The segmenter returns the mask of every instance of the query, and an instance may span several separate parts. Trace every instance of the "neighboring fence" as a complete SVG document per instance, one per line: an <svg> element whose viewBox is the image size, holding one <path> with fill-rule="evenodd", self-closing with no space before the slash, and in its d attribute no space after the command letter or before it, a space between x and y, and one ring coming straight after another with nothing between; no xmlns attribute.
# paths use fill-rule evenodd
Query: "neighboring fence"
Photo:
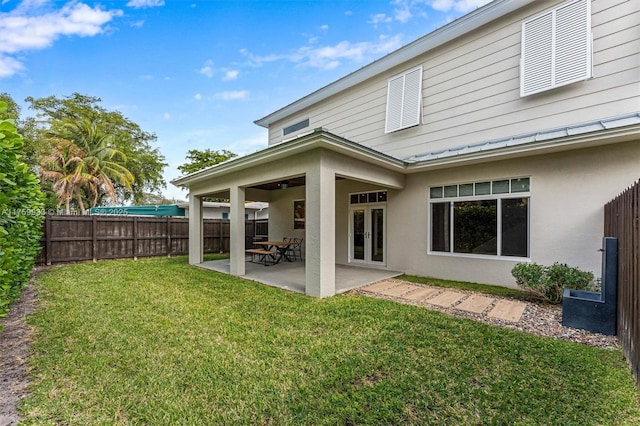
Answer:
<svg viewBox="0 0 640 426"><path fill-rule="evenodd" d="M604 235L618 238L618 308L617 333L625 356L629 363L639 386L640 386L640 222L640 180L605 206L605 218Z"/></svg>
<svg viewBox="0 0 640 426"><path fill-rule="evenodd" d="M36 264L49 264L92 260L181 255L188 254L188 242L189 226L187 218L169 217L119 216L51 216L47 215L43 225L42 249ZM204 253L228 252L230 243L230 224L228 219L205 219L203 229L204 239L203 246ZM246 244L250 246L254 236L268 235L268 221L246 220L245 225Z"/></svg>

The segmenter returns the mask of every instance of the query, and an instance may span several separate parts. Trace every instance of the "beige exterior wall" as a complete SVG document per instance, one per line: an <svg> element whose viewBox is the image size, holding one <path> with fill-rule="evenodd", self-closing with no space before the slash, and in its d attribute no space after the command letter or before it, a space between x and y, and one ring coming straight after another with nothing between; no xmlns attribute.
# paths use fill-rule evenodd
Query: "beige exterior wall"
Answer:
<svg viewBox="0 0 640 426"><path fill-rule="evenodd" d="M531 261L547 265L557 261L592 271L599 277L601 257L599 251L603 230L604 205L640 177L640 141L628 143L518 159L411 175L407 177L406 188L402 191L392 191L388 203L388 268L415 275L494 284L514 287L516 283L509 272L517 262L500 258L428 254L429 229L428 186L525 176L531 176L530 221L530 245Z"/></svg>
<svg viewBox="0 0 640 426"><path fill-rule="evenodd" d="M593 78L521 99L519 92L521 25L523 20L564 2L556 0L541 0L430 52L270 126L269 144L276 144L295 135L282 136L282 128L309 117L310 125L299 134L321 126L338 135L400 158L488 140L605 118L640 110L640 25L640 2L620 0L592 0ZM422 125L388 134L384 134L387 82L389 78L419 65L423 65L423 94Z"/></svg>

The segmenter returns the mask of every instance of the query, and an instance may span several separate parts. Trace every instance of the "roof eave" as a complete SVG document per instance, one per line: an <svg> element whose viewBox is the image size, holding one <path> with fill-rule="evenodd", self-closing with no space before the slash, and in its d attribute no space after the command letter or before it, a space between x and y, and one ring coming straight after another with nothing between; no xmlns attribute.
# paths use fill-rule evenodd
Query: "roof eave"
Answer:
<svg viewBox="0 0 640 426"><path fill-rule="evenodd" d="M402 171L406 168L406 162L353 142L333 134L321 128L319 128L309 133L286 142L281 143L243 157L235 158L189 175L175 179L170 182L176 186L186 187L204 180L249 168L255 167L270 162L314 149L321 148L331 150L353 158L376 164L388 169Z"/></svg>
<svg viewBox="0 0 640 426"><path fill-rule="evenodd" d="M395 51L359 69L276 111L253 122L258 125L266 128L274 122L281 120L340 92L365 81L377 75L451 41L488 23L531 3L536 0L494 0L488 4L475 10Z"/></svg>
<svg viewBox="0 0 640 426"><path fill-rule="evenodd" d="M515 146L491 149L465 154L452 155L447 157L409 163L405 173L414 173L451 167L483 163L550 153L606 145L616 143L628 142L640 139L640 124L626 127L604 130L596 132L550 139L544 141L532 142Z"/></svg>

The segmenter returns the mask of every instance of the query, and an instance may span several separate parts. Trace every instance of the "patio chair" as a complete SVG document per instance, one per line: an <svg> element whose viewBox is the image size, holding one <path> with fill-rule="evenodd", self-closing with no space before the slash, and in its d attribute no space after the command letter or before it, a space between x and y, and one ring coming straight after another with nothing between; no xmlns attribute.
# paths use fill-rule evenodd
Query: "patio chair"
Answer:
<svg viewBox="0 0 640 426"><path fill-rule="evenodd" d="M297 260L298 259L302 260L302 247L303 239L301 238L292 238L289 240L293 243L292 244L287 251L287 256L293 260Z"/></svg>

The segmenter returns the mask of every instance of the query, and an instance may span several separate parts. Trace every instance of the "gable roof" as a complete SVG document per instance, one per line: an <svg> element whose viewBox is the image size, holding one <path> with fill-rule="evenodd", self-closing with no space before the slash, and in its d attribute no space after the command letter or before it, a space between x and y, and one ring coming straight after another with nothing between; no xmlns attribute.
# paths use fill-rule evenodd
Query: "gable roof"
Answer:
<svg viewBox="0 0 640 426"><path fill-rule="evenodd" d="M321 101L367 80L392 68L436 48L520 8L534 2L536 0L495 0L455 20L363 67L260 119L253 122L258 125L267 128L271 124L298 112Z"/></svg>

